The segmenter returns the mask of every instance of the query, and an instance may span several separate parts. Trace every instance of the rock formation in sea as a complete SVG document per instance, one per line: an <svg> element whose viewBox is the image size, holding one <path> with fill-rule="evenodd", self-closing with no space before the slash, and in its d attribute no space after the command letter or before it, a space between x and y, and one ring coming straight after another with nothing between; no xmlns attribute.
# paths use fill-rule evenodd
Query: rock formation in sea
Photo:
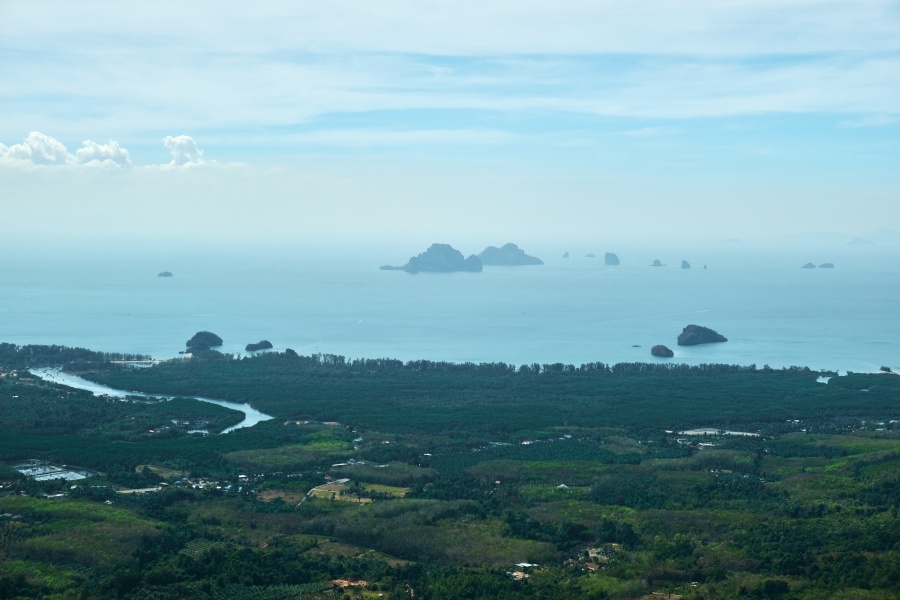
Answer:
<svg viewBox="0 0 900 600"><path fill-rule="evenodd" d="M500 247L490 246L477 255L483 265L504 266L512 266L543 265L544 263L541 259L528 255L514 243L508 243Z"/></svg>
<svg viewBox="0 0 900 600"><path fill-rule="evenodd" d="M562 258L567 259L570 257L569 252L564 252L562 256Z"/></svg>
<svg viewBox="0 0 900 600"><path fill-rule="evenodd" d="M819 264L818 268L827 269L832 269L834 268L834 264L829 262Z"/></svg>
<svg viewBox="0 0 900 600"><path fill-rule="evenodd" d="M801 267L801 268L806 269L815 269L816 267L816 265L815 264L811 262L808 262Z"/></svg>
<svg viewBox="0 0 900 600"><path fill-rule="evenodd" d="M173 275L173 273L169 271L163 271L158 274L158 277L172 277Z"/></svg>
<svg viewBox="0 0 900 600"><path fill-rule="evenodd" d="M483 270L482 262L477 256L471 255L467 258L463 257L462 253L447 244L434 243L425 252L410 258L406 265L400 266L392 266L386 265L379 268L383 270L402 270L408 273L429 272L455 272L459 271L478 272Z"/></svg>
<svg viewBox="0 0 900 600"><path fill-rule="evenodd" d="M216 334L206 331L198 332L190 339L186 342L187 351L194 352L208 350L212 347L217 347L223 345L223 340Z"/></svg>
<svg viewBox="0 0 900 600"><path fill-rule="evenodd" d="M662 345L656 345L651 348L651 355L658 357L670 358L674 356L674 352L666 346Z"/></svg>
<svg viewBox="0 0 900 600"><path fill-rule="evenodd" d="M682 260L681 263L681 268L684 269L691 269L691 267L690 263L686 260Z"/></svg>
<svg viewBox="0 0 900 600"><path fill-rule="evenodd" d="M655 267L660 267L665 266L659 259L655 259L651 264L650 266Z"/></svg>
<svg viewBox="0 0 900 600"><path fill-rule="evenodd" d="M584 256L587 258L594 258L596 257L595 254L591 253L589 253Z"/></svg>
<svg viewBox="0 0 900 600"><path fill-rule="evenodd" d="M678 346L687 346L711 343L725 342L729 340L723 336L710 328L692 324L685 327L677 339Z"/></svg>
<svg viewBox="0 0 900 600"><path fill-rule="evenodd" d="M261 350L271 349L274 346L267 340L261 340L260 342L254 343L250 343L246 345L245 350L249 352L253 352Z"/></svg>
<svg viewBox="0 0 900 600"><path fill-rule="evenodd" d="M620 265L620 260L618 256L614 253L606 252L604 258L605 265L610 266L616 266Z"/></svg>

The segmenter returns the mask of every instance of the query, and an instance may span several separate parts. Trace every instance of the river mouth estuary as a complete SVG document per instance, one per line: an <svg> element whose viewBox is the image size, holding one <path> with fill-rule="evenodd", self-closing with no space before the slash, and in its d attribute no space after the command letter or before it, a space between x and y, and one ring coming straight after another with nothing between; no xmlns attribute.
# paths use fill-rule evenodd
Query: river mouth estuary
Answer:
<svg viewBox="0 0 900 600"><path fill-rule="evenodd" d="M153 394L115 389L62 371L60 367L45 367L29 370L32 374L46 381L93 393L96 396L107 396L122 399L130 397L153 398L171 400L177 396L162 394ZM273 419L273 417L257 410L248 404L231 402L223 400L196 396L179 396L217 405L243 413L245 418L237 424L222 430L222 434L246 427L251 427L261 422Z"/></svg>

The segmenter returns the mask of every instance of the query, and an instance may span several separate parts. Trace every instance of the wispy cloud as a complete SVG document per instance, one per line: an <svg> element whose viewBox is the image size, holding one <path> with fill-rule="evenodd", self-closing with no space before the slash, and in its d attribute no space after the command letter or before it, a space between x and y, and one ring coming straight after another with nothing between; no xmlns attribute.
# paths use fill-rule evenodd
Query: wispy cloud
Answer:
<svg viewBox="0 0 900 600"><path fill-rule="evenodd" d="M83 3L49 0L39 4L22 2L5 6L0 25L0 67L5 75L0 107L15 118L0 126L0 136L12 134L10 123L30 123L71 136L85 135L86 127L132 135L175 129L189 130L292 125L334 114L428 109L449 110L573 112L588 115L682 119L766 114L776 112L857 115L899 115L900 107L900 8L889 0L859 0L851 4L824 0L703 0L634 2L563 0L550 4L536 0L439 2L432 0L337 1L326 3L267 2L255 5L226 0L215 9L163 0L148 6L100 1ZM56 18L42 18L50 10Z"/></svg>
<svg viewBox="0 0 900 600"><path fill-rule="evenodd" d="M274 62L258 57L227 58L195 57L193 64L178 57L161 57L152 64L140 63L106 65L109 77L92 88L98 99L83 99L80 70L64 63L44 66L47 79L27 103L0 95L0 106L8 106L17 123L39 122L67 137L85 135L85 126L120 131L123 138L166 129L274 128L305 123L331 115L414 110L540 113L543 119L554 113L575 113L592 116L677 119L776 114L900 115L900 55L885 57L810 57L799 60L746 61L721 58L671 57L533 57L526 60L456 58L450 68L447 59L406 55L364 55L345 60L315 56ZM77 119L55 109L58 97L70 98ZM125 86L121 84L135 68L145 74L148 82ZM10 120L0 126L0 135L9 135ZM3 71L16 79L18 66ZM374 117L363 128L379 127ZM79 102L92 107L79 109Z"/></svg>
<svg viewBox="0 0 900 600"><path fill-rule="evenodd" d="M485 130L449 130L443 129L421 130L355 129L333 129L292 135L290 139L300 143L355 147L367 147L389 145L476 144L481 145L487 144L491 145L509 143L518 137L508 132Z"/></svg>
<svg viewBox="0 0 900 600"><path fill-rule="evenodd" d="M653 138L673 134L677 131L673 128L659 127L643 127L638 129L628 130L621 133L622 136L636 138Z"/></svg>
<svg viewBox="0 0 900 600"><path fill-rule="evenodd" d="M331 54L370 52L468 56L543 54L690 54L696 55L801 54L844 51L897 51L898 7L892 0L857 0L851 3L826 0L644 0L640 2L561 0L551 3L541 0L458 0L452 3L439 0L335 0L323 3L277 0L249 5L238 0L221 0L213 10L209 5L160 0L151 4L123 4L109 0L93 0L74 4L66 0L46 0L40 3L14 2L4 7L6 27L0 25L0 32L36 46L48 39L67 41L74 35L102 43L106 37L117 36L120 47L142 41L191 53L200 49L248 55L277 51ZM26 34L16 26L24 22L30 24Z"/></svg>
<svg viewBox="0 0 900 600"><path fill-rule="evenodd" d="M179 168L211 163L190 138L167 134L190 131L222 158L222 146L230 147L234 159L270 164L278 161L278 152L320 147L372 149L499 144L523 148L541 135L550 142L543 147L583 148L610 143L596 136L598 127L645 147L668 130L691 131L690 120L828 116L828 130L886 126L900 117L900 10L892 0L726 0L560 1L518 0L440 2L436 0L336 0L326 3L274 1L251 5L235 0L224 0L215 7L162 0L149 5L98 0L79 2L4 3L0 17L0 115L0 139L18 140L29 128L51 133L73 147L77 139L119 139L133 152L113 142L86 142L72 154L40 138L0 148L0 161L34 165L68 164L119 167L134 163ZM162 137L168 156L159 151Z"/></svg>
<svg viewBox="0 0 900 600"><path fill-rule="evenodd" d="M846 128L859 128L882 127L888 126L900 122L900 116L878 114L880 115L872 115L850 120L842 121L839 125Z"/></svg>

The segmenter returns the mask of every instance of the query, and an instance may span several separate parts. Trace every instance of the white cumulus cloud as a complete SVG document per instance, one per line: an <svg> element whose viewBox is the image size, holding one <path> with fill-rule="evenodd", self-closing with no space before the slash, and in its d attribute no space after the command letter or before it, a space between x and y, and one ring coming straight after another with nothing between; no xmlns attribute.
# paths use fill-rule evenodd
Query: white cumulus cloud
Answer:
<svg viewBox="0 0 900 600"><path fill-rule="evenodd" d="M166 136L163 140L165 147L171 153L172 161L168 164L171 166L181 166L185 167L205 163L202 157L203 151L198 148L192 136L182 135L177 136Z"/></svg>
<svg viewBox="0 0 900 600"><path fill-rule="evenodd" d="M13 145L8 147L0 144L0 162L42 165L58 165L67 163L69 156L66 147L56 139L39 132L31 132L22 143Z"/></svg>
<svg viewBox="0 0 900 600"><path fill-rule="evenodd" d="M0 165L26 168L36 166L105 167L132 167L128 150L122 147L117 141L111 140L105 144L100 144L87 139L72 155L63 143L55 138L41 132L33 131L20 143L9 146L0 143Z"/></svg>
<svg viewBox="0 0 900 600"><path fill-rule="evenodd" d="M75 152L74 159L74 164L88 166L131 166L128 150L120 146L117 141L111 140L105 144L99 144L90 140L85 140L82 147Z"/></svg>

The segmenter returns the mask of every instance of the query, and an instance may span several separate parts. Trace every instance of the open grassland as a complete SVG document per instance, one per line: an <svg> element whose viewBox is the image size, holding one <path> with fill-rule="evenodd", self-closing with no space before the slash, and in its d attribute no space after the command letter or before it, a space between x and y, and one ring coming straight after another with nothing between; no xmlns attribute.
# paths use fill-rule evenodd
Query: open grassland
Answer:
<svg viewBox="0 0 900 600"><path fill-rule="evenodd" d="M330 471L333 476L341 478L348 478L365 483L391 486L420 485L433 481L437 474L434 470L398 461L392 461L384 463L368 462L364 464L357 463L345 465L338 467L332 467Z"/></svg>
<svg viewBox="0 0 900 600"><path fill-rule="evenodd" d="M384 496L395 498L401 498L412 492L411 488L391 486L375 484L366 484L362 486L365 490Z"/></svg>
<svg viewBox="0 0 900 600"><path fill-rule="evenodd" d="M256 472L287 471L298 470L327 461L336 460L347 457L353 450L353 445L344 440L334 438L329 432L320 432L312 435L301 444L292 444L279 447L256 450L242 450L226 453L223 458L239 468Z"/></svg>
<svg viewBox="0 0 900 600"><path fill-rule="evenodd" d="M310 497L322 500L326 500L344 502L353 502L358 504L371 503L373 499L350 494L351 487L344 483L334 483L321 486L316 488L311 492Z"/></svg>
<svg viewBox="0 0 900 600"><path fill-rule="evenodd" d="M271 502L278 499L287 504L299 504L306 496L306 492L301 492L270 488L258 493L257 497L260 501L267 502Z"/></svg>

